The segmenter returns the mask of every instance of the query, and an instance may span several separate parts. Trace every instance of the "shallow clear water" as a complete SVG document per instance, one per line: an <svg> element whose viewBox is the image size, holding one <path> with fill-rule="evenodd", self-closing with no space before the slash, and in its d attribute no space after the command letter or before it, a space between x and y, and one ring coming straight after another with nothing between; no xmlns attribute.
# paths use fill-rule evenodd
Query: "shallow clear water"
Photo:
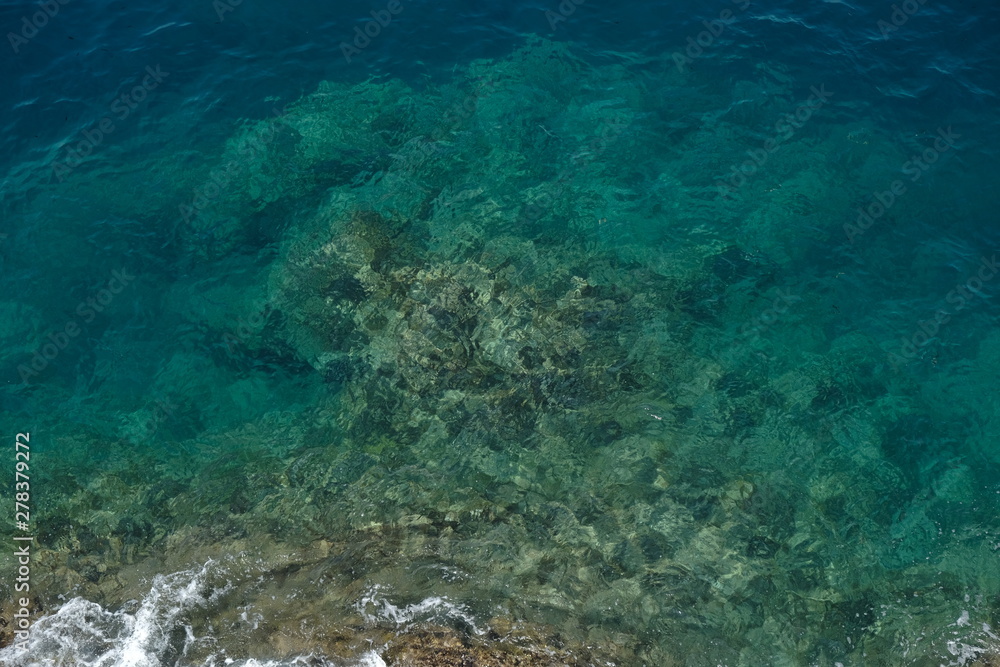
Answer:
<svg viewBox="0 0 1000 667"><path fill-rule="evenodd" d="M201 3L152 9L110 2L97 9L69 3L20 41L26 6L0 6L0 25L8 26L0 239L0 402L9 442L4 502L0 663L14 665L228 665L567 664L580 665L985 665L1000 660L996 372L1000 365L996 296L998 237L993 197L997 158L997 12L953 3L860 8L846 3L599 4L424 4L281 7ZM30 432L30 498L15 496L15 433ZM17 589L23 537L30 536L29 591ZM27 528L14 523L19 498L32 509ZM356 28L375 35L351 51ZM31 628L16 636L22 605Z"/></svg>

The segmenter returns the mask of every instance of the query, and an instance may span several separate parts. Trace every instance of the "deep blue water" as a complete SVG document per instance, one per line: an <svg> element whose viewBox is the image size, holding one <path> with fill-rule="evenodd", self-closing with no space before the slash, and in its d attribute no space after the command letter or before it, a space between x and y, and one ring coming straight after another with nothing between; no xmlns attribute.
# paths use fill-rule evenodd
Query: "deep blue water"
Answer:
<svg viewBox="0 0 1000 667"><path fill-rule="evenodd" d="M30 652L0 648L9 664L214 664L212 660L290 660L297 654L392 663L391 635L438 623L465 635L510 621L604 651L624 664L815 664L971 664L1000 655L997 371L1000 367L997 300L1000 10L984 1L628 3L407 2L269 5L202 1L163 6L54 0L49 4L1 2L0 194L0 409L7 434L32 430L37 452L37 618ZM234 575L244 564L206 565L254 551L264 580L290 552L317 574L294 582L300 597L322 579L336 594L290 621L294 595L265 609L268 594ZM59 653L57 637L73 635L80 608L54 609L74 596L102 607L93 625L115 649ZM217 638L224 650L170 636L137 639L132 598L170 627ZM300 621L312 628L355 628L382 658L344 640L281 642L274 638ZM184 212L229 159L231 184L194 219ZM240 649L238 612L274 619L268 632ZM421 136L437 144L431 166L398 162ZM360 49L349 48L373 14L392 18ZM261 153L237 152L238 140L257 132ZM602 123L617 128L606 144L589 143ZM442 124L464 99L475 109ZM351 543L393 545L355 553Z"/></svg>

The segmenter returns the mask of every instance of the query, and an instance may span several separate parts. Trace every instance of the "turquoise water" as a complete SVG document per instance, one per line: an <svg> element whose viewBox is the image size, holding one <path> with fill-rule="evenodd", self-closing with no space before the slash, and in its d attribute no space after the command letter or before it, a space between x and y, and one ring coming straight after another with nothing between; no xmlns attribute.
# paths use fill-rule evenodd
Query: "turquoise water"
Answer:
<svg viewBox="0 0 1000 667"><path fill-rule="evenodd" d="M11 443L3 536L1 663L12 665L896 665L989 665L1000 661L996 369L1000 367L996 296L998 237L992 196L997 154L994 15L929 3L893 22L893 8L732 3L709 8L628 6L403 7L357 54L341 46L383 6L330 10L303 5L286 14L248 5L142 10L102 20L69 3L15 53L10 77L21 98L7 105L0 255L6 289L0 299L0 407ZM30 432L31 519L26 530L15 525L15 433ZM30 534L30 631L18 637L17 549ZM5 8L3 25L18 25L25 8Z"/></svg>

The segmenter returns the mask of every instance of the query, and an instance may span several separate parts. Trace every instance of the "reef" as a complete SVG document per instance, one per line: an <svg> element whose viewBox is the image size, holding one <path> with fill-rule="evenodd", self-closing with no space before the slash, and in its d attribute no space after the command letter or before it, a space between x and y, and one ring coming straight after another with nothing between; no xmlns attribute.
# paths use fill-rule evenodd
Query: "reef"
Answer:
<svg viewBox="0 0 1000 667"><path fill-rule="evenodd" d="M944 380L927 388L891 368L872 335L842 324L829 292L817 295L818 254L837 243L840 215L898 152L879 127L813 126L809 148L790 144L739 195L720 197L712 175L754 141L753 129L795 96L788 79L763 69L755 82L773 95L713 118L731 91L706 91L660 61L591 65L565 46L534 39L505 60L475 62L450 81L417 91L404 82L327 83L274 118L248 124L222 146L214 164L178 172L176 188L187 194L221 165L240 163L225 187L179 226L172 238L180 257L196 258L157 295L154 326L116 355L113 333L78 359L97 398L75 403L67 386L34 390L24 401L59 400L73 428L52 426L60 456L41 472L53 508L40 520L37 612L50 611L69 592L115 610L142 596L152 577L210 561L229 562L215 587L246 596L202 615L194 633L276 658L316 651L347 658L377 644L390 665L828 664L909 650L939 659L960 644L983 665L991 664L997 600L996 535L977 531L998 509L983 472L960 455L943 465L918 450L929 429L950 432L920 417L942 402ZM456 601L449 611L400 622L364 606L373 589L399 609L435 597ZM9 355L23 354L40 317L28 312L0 332ZM137 380L110 363L133 349L156 349L161 358ZM818 152L842 157L829 168L843 181L835 188L811 161ZM970 391L969 405L948 407L956 420L990 407ZM888 252L891 238L874 228L864 253ZM982 360L996 358L1000 337L992 334L977 347ZM236 609L262 615L249 626ZM972 444L989 457L985 433ZM916 196L893 213L922 205Z"/></svg>

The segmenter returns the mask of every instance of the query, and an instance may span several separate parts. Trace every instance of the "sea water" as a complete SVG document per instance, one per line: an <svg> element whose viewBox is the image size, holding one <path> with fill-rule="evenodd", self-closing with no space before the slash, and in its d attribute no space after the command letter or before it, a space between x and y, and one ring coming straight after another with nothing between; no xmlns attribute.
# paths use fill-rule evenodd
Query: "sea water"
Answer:
<svg viewBox="0 0 1000 667"><path fill-rule="evenodd" d="M221 0L152 7L117 2L10 4L0 7L5 36L0 239L0 398L6 445L0 663L13 666L521 664L546 665L987 665L999 659L1000 527L997 293L997 11L955 3L744 2L356 3L265 6Z"/></svg>

